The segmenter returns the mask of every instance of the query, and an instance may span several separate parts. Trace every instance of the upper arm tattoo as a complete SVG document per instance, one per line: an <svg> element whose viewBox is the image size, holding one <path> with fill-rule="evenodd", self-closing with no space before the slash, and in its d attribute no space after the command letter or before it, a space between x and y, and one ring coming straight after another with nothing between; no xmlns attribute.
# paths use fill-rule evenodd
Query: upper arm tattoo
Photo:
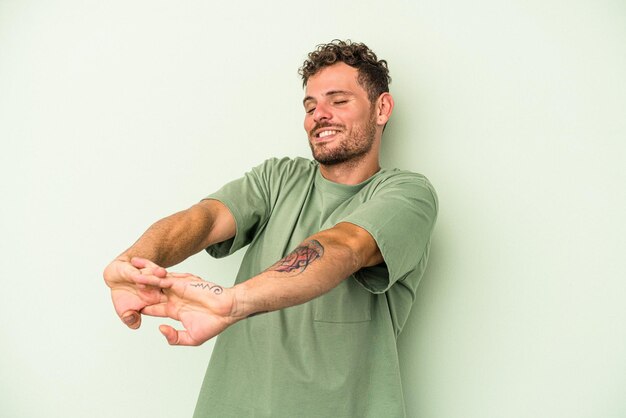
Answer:
<svg viewBox="0 0 626 418"><path fill-rule="evenodd" d="M288 273L295 272L298 274L304 272L310 264L323 256L324 248L318 240L312 240L304 243L299 246L286 256L273 265L267 270L271 271L284 272Z"/></svg>

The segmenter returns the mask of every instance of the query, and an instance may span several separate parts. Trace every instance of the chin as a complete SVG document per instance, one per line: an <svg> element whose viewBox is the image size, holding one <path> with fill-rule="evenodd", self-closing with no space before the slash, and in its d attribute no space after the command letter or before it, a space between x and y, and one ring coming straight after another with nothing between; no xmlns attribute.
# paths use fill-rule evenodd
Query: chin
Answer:
<svg viewBox="0 0 626 418"><path fill-rule="evenodd" d="M337 165L343 163L344 163L349 160L341 156L330 156L326 155L322 156L316 155L314 153L313 157L316 161L322 165L329 166Z"/></svg>

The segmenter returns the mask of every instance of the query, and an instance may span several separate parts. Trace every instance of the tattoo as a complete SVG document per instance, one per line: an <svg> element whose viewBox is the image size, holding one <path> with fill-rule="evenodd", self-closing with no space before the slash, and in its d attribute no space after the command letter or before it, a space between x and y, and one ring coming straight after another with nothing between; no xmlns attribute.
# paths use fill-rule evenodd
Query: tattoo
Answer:
<svg viewBox="0 0 626 418"><path fill-rule="evenodd" d="M299 246L289 254L268 269L279 272L285 272L290 273L296 271L300 273L304 272L308 266L316 260L322 257L324 249L320 242L316 240L311 240Z"/></svg>
<svg viewBox="0 0 626 418"><path fill-rule="evenodd" d="M204 289L208 290L212 292L217 295L221 294L223 292L223 288L221 286L214 284L206 282L202 283L190 283L189 285L192 287Z"/></svg>

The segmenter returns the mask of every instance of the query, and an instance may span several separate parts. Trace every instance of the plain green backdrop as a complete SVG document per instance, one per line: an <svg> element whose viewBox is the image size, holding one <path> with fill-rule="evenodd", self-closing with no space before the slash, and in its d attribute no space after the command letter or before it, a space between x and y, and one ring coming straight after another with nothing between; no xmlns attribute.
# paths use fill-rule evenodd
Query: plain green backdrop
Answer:
<svg viewBox="0 0 626 418"><path fill-rule="evenodd" d="M626 277L624 268L626 195L626 6L622 1L454 0L268 2L0 0L0 276L0 417L185 417L191 414L212 347L170 348L158 332L159 319L147 319L140 331L128 331L115 317L101 273L107 262L132 243L152 221L190 205L269 156L309 156L303 129L302 88L296 70L314 45L342 37L365 42L389 62L396 108L384 138L383 164L425 173L438 190L441 210L433 242L430 266L423 279L412 315L399 341L409 418L619 418L626 416ZM231 284L241 255L218 262L201 253L177 268L226 285Z"/></svg>

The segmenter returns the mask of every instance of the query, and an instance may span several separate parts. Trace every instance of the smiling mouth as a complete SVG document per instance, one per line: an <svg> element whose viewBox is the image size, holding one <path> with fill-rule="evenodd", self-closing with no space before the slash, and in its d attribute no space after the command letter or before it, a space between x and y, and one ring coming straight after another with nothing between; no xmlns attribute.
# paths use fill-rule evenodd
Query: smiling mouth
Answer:
<svg viewBox="0 0 626 418"><path fill-rule="evenodd" d="M327 130L322 130L315 134L315 138L322 139L336 134L339 132L336 130L331 130L325 129Z"/></svg>

